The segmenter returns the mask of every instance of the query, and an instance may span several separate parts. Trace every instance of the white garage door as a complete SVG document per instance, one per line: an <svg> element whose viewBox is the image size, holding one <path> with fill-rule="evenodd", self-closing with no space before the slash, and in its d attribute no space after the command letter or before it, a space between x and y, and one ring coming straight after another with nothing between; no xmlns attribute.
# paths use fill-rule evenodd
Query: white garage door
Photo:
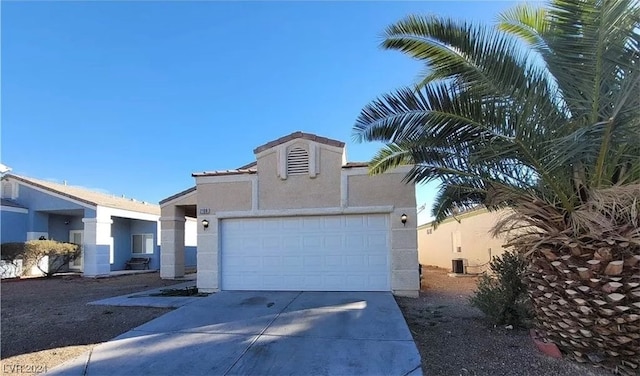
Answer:
<svg viewBox="0 0 640 376"><path fill-rule="evenodd" d="M221 225L221 249L222 271L221 286L223 290L293 290L316 291L390 291L390 247L388 215L370 215L312 216L246 219L225 219Z"/></svg>

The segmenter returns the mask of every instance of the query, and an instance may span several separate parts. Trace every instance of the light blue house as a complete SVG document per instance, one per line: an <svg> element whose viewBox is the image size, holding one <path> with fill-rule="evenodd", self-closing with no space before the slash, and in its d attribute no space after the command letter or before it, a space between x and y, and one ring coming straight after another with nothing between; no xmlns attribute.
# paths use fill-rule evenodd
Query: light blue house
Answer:
<svg viewBox="0 0 640 376"><path fill-rule="evenodd" d="M2 179L2 201L0 217L1 231L1 242L21 242L42 237L49 239L82 244L82 256L70 264L70 269L80 271L86 276L93 277L107 275L112 271L124 270L127 261L134 257L150 258L149 269L158 270L160 266L160 207L156 205L127 198L114 196L64 184L55 183L11 174L7 174Z"/></svg>

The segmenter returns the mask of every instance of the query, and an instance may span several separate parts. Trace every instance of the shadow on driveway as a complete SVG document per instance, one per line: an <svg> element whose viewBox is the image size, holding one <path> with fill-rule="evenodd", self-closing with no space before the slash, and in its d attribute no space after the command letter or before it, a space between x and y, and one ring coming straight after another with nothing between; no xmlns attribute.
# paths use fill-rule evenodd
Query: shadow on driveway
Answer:
<svg viewBox="0 0 640 376"><path fill-rule="evenodd" d="M187 305L140 326L106 343L95 347L93 351L51 370L51 375L137 375L141 374L166 375L258 375L421 375L420 357L404 319L391 293L379 292L220 292Z"/></svg>

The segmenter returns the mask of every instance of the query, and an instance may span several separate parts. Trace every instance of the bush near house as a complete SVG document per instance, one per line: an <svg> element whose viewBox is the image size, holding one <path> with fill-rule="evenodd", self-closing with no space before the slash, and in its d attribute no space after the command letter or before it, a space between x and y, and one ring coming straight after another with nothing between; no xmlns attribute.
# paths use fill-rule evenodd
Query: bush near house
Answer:
<svg viewBox="0 0 640 376"><path fill-rule="evenodd" d="M522 327L528 327L533 315L527 291L527 285L525 279L525 274L527 270L527 260L518 253L513 251L507 251L501 256L493 257L490 263L490 271L482 274L478 281L477 289L470 300L471 304L481 310L494 325L510 325Z"/></svg>
<svg viewBox="0 0 640 376"><path fill-rule="evenodd" d="M69 262L77 258L80 254L80 249L78 245L72 243L60 242L52 240L32 240L25 243L24 252L24 258L27 265L34 265L48 278L59 272L69 264ZM48 266L46 271L43 268L43 263Z"/></svg>
<svg viewBox="0 0 640 376"><path fill-rule="evenodd" d="M9 263L13 263L17 260L23 258L25 246L25 243L19 242L10 242L8 243L4 243L0 244L0 259Z"/></svg>
<svg viewBox="0 0 640 376"><path fill-rule="evenodd" d="M20 277L23 271L23 264L22 259L23 257L25 244L22 242L12 242L8 243L4 243L0 244L0 278L13 278Z"/></svg>

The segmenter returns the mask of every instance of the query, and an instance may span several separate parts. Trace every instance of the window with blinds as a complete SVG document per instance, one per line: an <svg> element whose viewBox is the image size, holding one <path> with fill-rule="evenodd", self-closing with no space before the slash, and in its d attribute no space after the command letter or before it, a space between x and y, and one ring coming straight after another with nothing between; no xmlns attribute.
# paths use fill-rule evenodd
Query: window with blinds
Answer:
<svg viewBox="0 0 640 376"><path fill-rule="evenodd" d="M309 156L308 152L304 148L297 147L290 150L287 155L287 175L300 175L309 173Z"/></svg>

